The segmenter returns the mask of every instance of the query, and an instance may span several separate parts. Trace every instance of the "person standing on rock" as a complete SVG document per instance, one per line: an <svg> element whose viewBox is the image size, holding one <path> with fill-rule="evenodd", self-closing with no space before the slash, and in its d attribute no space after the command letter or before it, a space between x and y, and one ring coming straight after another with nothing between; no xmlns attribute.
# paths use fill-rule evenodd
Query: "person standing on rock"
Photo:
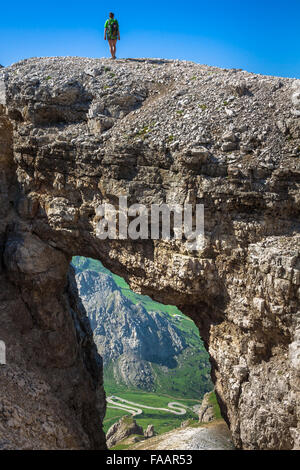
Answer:
<svg viewBox="0 0 300 470"><path fill-rule="evenodd" d="M110 12L109 15L109 19L105 22L104 31L104 40L108 39L112 59L116 59L116 46L117 40L120 40L120 36L119 27L118 21L114 18L114 13Z"/></svg>

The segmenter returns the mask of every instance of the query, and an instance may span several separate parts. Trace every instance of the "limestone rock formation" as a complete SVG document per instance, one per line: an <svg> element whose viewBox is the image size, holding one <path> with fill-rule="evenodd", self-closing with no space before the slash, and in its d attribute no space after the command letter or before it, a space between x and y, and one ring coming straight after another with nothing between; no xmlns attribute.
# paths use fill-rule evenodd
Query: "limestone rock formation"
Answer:
<svg viewBox="0 0 300 470"><path fill-rule="evenodd" d="M196 322L210 354L213 379L222 414L229 424L236 447L247 449L288 449L299 446L299 296L300 288L299 159L300 155L299 80L254 75L240 70L219 69L186 62L143 59L114 61L70 58L28 59L0 71L0 244L1 248L0 339L6 342L8 366L1 366L0 421L2 447L106 447L99 423L104 411L104 399L99 365L83 311L67 277L68 266L73 254L99 259L112 271L125 277L133 289L166 303L175 304ZM205 208L205 248L197 252L190 252L183 240L101 240L96 237L97 208L101 202L116 203L118 195L128 195L128 203L203 203ZM45 424L46 434L41 432L39 414L43 408L49 410Z"/></svg>
<svg viewBox="0 0 300 470"><path fill-rule="evenodd" d="M114 446L119 442L133 435L138 435L143 436L143 428L137 424L135 420L131 417L127 416L123 416L120 420L112 425L107 432L106 436L107 440L107 447L110 448Z"/></svg>
<svg viewBox="0 0 300 470"><path fill-rule="evenodd" d="M152 424L150 424L146 427L148 428L144 431L144 435L146 438L150 438L155 436L155 432L154 427Z"/></svg>
<svg viewBox="0 0 300 470"><path fill-rule="evenodd" d="M210 393L206 393L203 398L201 405L197 412L198 412L199 418L199 422L209 422L214 420L215 418L214 410L213 405L210 401Z"/></svg>

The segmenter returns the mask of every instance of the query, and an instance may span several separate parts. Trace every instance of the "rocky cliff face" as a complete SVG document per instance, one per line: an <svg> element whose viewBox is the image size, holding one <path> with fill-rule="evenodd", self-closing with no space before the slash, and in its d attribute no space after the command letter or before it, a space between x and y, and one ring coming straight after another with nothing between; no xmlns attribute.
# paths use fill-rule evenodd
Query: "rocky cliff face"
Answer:
<svg viewBox="0 0 300 470"><path fill-rule="evenodd" d="M236 446L247 449L287 449L299 446L299 330L300 242L299 231L300 81L260 76L236 70L223 70L186 62L155 60L126 60L114 62L74 58L29 59L1 70L0 161L1 322L0 335L7 345L8 365L1 368L1 427L6 429L4 446L19 447L25 439L38 447L105 447L99 424L104 408L100 370L83 314L67 280L68 264L73 254L99 259L111 270L127 279L132 288L163 302L175 304L196 322L210 354L213 379L223 415L229 424ZM143 240L99 240L95 235L97 219L96 209L102 201L114 203L118 195L128 195L128 203L204 203L206 247L199 252L189 252L181 241ZM49 436L57 436L56 430L63 429L59 442L40 433L38 411L30 413L36 406L37 394L50 415L45 425ZM9 418L14 413L27 416L21 425ZM33 384L44 383L44 396Z"/></svg>

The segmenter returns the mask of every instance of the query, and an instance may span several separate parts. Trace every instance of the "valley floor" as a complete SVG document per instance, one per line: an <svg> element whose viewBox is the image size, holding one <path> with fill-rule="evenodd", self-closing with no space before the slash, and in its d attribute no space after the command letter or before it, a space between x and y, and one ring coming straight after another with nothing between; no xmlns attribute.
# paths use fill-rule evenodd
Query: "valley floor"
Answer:
<svg viewBox="0 0 300 470"><path fill-rule="evenodd" d="M107 432L110 427L124 415L132 415L139 425L146 429L149 424L154 425L155 433L160 434L165 433L179 427L183 420L192 419L198 419L197 413L194 409L195 405L201 406L201 401L196 399L188 398L181 399L181 398L168 395L162 395L152 392L126 390L125 388L118 388L118 386L106 384L107 407L103 425L104 432Z"/></svg>

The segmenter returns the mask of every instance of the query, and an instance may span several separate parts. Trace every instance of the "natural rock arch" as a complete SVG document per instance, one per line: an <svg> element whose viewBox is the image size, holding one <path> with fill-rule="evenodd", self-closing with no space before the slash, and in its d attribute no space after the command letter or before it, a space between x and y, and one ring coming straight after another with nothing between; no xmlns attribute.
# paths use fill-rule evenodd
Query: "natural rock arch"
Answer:
<svg viewBox="0 0 300 470"><path fill-rule="evenodd" d="M2 408L0 427L0 446L7 448L105 448L105 440L99 424L106 410L99 360L69 266L72 255L81 255L101 260L105 266L128 280L132 288L161 302L175 304L195 321L211 357L212 375L223 415L230 426L236 446L247 449L290 448L298 445L296 405L299 401L299 286L300 282L299 237L299 81L259 76L236 70L223 70L185 62L153 60L126 60L111 64L106 60L49 58L27 60L1 71L0 100L0 148L1 250L0 339L6 341L7 365L1 367L0 403ZM206 248L200 253L188 252L180 242L155 240L99 240L95 235L97 205L104 201L115 204L117 196L127 194L129 203L204 203Z"/></svg>

